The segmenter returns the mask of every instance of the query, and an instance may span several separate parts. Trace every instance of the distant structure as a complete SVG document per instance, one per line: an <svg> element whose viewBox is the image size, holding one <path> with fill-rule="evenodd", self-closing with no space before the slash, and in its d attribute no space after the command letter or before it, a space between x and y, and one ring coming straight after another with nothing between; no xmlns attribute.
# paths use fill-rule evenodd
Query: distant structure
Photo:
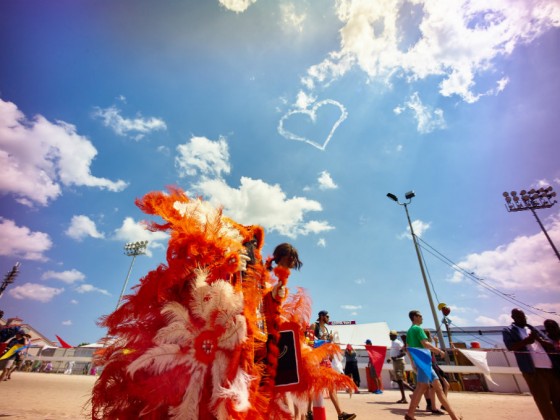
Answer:
<svg viewBox="0 0 560 420"><path fill-rule="evenodd" d="M3 294L3 293L8 286L14 282L16 277L19 272L20 263L16 261L16 263L13 267L9 273L7 273L1 285L0 286L0 298Z"/></svg>

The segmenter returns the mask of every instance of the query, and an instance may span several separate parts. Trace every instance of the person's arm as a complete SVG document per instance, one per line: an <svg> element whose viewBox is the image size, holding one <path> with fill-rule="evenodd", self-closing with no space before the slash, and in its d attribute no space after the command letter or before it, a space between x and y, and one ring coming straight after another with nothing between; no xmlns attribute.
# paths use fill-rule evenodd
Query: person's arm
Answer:
<svg viewBox="0 0 560 420"><path fill-rule="evenodd" d="M425 348L436 354L438 354L442 356L445 356L445 352L437 347L433 345L426 339L424 340L421 341L421 342L424 348Z"/></svg>
<svg viewBox="0 0 560 420"><path fill-rule="evenodd" d="M554 352L555 350L553 342L547 338L535 328L532 326L528 326L531 330L531 335L534 336L535 340L536 341L540 343L543 348L546 352Z"/></svg>
<svg viewBox="0 0 560 420"><path fill-rule="evenodd" d="M504 343L507 349L511 351L519 351L524 350L527 345L534 343L535 339L533 334L528 335L526 338L516 341L512 335L511 328L515 328L513 326L510 328L504 329L502 333Z"/></svg>

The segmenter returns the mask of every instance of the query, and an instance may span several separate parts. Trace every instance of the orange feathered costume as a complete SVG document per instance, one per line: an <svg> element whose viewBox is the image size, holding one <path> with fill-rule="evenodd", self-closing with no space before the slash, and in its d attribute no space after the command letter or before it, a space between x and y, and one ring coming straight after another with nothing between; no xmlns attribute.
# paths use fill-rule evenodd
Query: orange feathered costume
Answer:
<svg viewBox="0 0 560 420"><path fill-rule="evenodd" d="M165 221L161 224L152 222L148 226L149 230L170 232L166 264L148 273L135 288L134 293L125 297L121 306L99 322L101 326L107 327L111 343L102 354L100 362L104 368L94 387L91 401L93 419L243 419L291 419L284 394L273 387L279 351L275 346L279 326L285 321L299 324L302 360L299 387L292 393L302 401L327 389L355 388L351 379L319 364L322 360L341 350L335 345L327 345L314 349L306 345L304 334L310 320L310 300L301 290L285 299L274 298L271 291L276 282L286 283L290 273L286 268L276 267L272 275L263 267L261 251L264 240L263 229L258 226L243 226L224 216L220 210L199 199L190 199L179 188L168 188L169 193L151 192L135 203L147 214L159 216ZM253 261L245 266L246 244L252 241L256 244ZM266 331L263 331L262 315L265 319Z"/></svg>

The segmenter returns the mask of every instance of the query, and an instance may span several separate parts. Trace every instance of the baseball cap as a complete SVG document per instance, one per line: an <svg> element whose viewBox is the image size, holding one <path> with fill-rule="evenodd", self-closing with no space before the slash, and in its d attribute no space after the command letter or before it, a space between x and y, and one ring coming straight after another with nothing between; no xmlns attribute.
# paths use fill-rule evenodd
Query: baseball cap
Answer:
<svg viewBox="0 0 560 420"><path fill-rule="evenodd" d="M365 342L366 345L372 345L372 341L369 339L368 338Z"/></svg>
<svg viewBox="0 0 560 420"><path fill-rule="evenodd" d="M390 330L389 334L392 335L398 335L397 331L395 330Z"/></svg>

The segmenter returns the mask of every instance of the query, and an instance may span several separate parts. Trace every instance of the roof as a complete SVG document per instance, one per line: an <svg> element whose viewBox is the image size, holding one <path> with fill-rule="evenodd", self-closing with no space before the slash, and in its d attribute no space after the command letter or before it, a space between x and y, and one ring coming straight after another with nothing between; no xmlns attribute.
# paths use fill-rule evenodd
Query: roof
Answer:
<svg viewBox="0 0 560 420"><path fill-rule="evenodd" d="M351 343L353 347L365 345L365 340L370 339L373 345L384 346L389 347L391 343L389 336L389 332L390 330L386 322L377 322L375 323L354 324L346 325L329 325L329 329L338 334L340 344L344 346Z"/></svg>

